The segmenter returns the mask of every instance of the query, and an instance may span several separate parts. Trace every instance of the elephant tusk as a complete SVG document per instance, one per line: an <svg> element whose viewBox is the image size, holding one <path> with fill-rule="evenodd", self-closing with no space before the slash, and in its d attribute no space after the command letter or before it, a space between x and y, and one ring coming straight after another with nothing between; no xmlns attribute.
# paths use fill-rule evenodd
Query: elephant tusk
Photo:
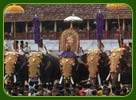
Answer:
<svg viewBox="0 0 136 100"><path fill-rule="evenodd" d="M16 75L14 75L14 82L15 84L17 80L16 79Z"/></svg>
<svg viewBox="0 0 136 100"><path fill-rule="evenodd" d="M101 84L101 80L99 72L97 76L98 78L98 82L100 86Z"/></svg>
<svg viewBox="0 0 136 100"><path fill-rule="evenodd" d="M6 79L8 75L5 75L4 77L4 81Z"/></svg>
<svg viewBox="0 0 136 100"><path fill-rule="evenodd" d="M73 78L71 77L70 76L71 83L74 84Z"/></svg>
<svg viewBox="0 0 136 100"><path fill-rule="evenodd" d="M88 80L90 80L90 76L89 74Z"/></svg>
<svg viewBox="0 0 136 100"><path fill-rule="evenodd" d="M62 83L63 77L62 75L59 82L60 85Z"/></svg>
<svg viewBox="0 0 136 100"><path fill-rule="evenodd" d="M38 78L38 85L42 84L41 83L40 78Z"/></svg>
<svg viewBox="0 0 136 100"><path fill-rule="evenodd" d="M111 74L109 73L106 79L106 81L108 81L110 77Z"/></svg>
<svg viewBox="0 0 136 100"><path fill-rule="evenodd" d="M121 78L120 72L118 75L118 82L120 82Z"/></svg>
<svg viewBox="0 0 136 100"><path fill-rule="evenodd" d="M28 81L28 83L32 80L29 78Z"/></svg>

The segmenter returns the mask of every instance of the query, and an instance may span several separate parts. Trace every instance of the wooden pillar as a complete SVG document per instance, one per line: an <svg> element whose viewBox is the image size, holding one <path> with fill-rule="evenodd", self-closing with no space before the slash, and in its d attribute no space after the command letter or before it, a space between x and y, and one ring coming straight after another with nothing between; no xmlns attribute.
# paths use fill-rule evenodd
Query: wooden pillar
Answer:
<svg viewBox="0 0 136 100"><path fill-rule="evenodd" d="M108 21L109 20L105 19L105 29L104 38L107 39L108 27Z"/></svg>
<svg viewBox="0 0 136 100"><path fill-rule="evenodd" d="M125 19L123 19L123 23L122 30L125 31L125 26L126 28L125 23Z"/></svg>
<svg viewBox="0 0 136 100"><path fill-rule="evenodd" d="M25 39L29 38L28 37L27 35L28 31L28 22L26 22L25 25Z"/></svg>
<svg viewBox="0 0 136 100"><path fill-rule="evenodd" d="M87 34L88 40L90 36L89 36L90 24L88 19L87 22Z"/></svg>
<svg viewBox="0 0 136 100"><path fill-rule="evenodd" d="M16 37L16 26L15 17L14 19L13 28L14 40L14 50L17 51L18 47L17 49Z"/></svg>
<svg viewBox="0 0 136 100"><path fill-rule="evenodd" d="M57 32L57 23L58 22L54 21L54 32Z"/></svg>
<svg viewBox="0 0 136 100"><path fill-rule="evenodd" d="M55 19L54 24L54 28L55 40L57 37L57 21Z"/></svg>
<svg viewBox="0 0 136 100"><path fill-rule="evenodd" d="M25 25L25 31L27 34L28 30L28 22L26 22Z"/></svg>
<svg viewBox="0 0 136 100"><path fill-rule="evenodd" d="M90 24L88 19L87 21L87 29L89 32L90 28Z"/></svg>
<svg viewBox="0 0 136 100"><path fill-rule="evenodd" d="M105 19L105 30L107 33L108 29L108 21L109 20Z"/></svg>
<svg viewBox="0 0 136 100"><path fill-rule="evenodd" d="M42 22L40 22L40 32L42 32Z"/></svg>

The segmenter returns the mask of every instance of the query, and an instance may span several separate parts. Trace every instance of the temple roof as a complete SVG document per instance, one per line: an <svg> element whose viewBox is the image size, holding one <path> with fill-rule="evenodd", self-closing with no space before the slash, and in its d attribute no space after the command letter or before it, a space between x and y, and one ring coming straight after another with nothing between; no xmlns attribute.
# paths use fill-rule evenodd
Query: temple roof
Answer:
<svg viewBox="0 0 136 100"><path fill-rule="evenodd" d="M130 7L128 6L129 7L114 10L110 10L106 8L106 4L19 4L24 8L25 12L26 13L20 14L6 14L5 17L5 22L13 22L15 18L16 23L17 22L33 21L32 20L33 17L36 13L39 17L41 22L42 21L47 21L62 20L67 17L72 15L73 12L75 15L80 17L85 20L86 19L95 19L96 12L98 12L99 8L104 15L105 20L106 19L117 19L117 15L121 16L120 17L120 19L131 19L132 17L132 12Z"/></svg>

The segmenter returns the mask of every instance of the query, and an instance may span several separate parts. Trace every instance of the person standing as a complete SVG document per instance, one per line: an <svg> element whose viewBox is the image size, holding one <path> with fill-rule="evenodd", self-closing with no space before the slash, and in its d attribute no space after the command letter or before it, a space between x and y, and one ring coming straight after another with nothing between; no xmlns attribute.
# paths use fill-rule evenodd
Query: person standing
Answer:
<svg viewBox="0 0 136 100"><path fill-rule="evenodd" d="M30 45L29 47L28 42L25 42L24 50L22 50L26 53L29 53L31 50Z"/></svg>

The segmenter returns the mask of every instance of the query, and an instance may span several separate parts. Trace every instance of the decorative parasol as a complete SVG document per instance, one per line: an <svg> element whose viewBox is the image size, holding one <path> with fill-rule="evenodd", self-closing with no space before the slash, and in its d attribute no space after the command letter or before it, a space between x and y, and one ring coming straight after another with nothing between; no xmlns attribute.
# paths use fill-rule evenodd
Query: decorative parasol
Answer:
<svg viewBox="0 0 136 100"><path fill-rule="evenodd" d="M127 7L127 5L125 4L108 4L106 5L107 9L114 11L114 13L118 11L120 9ZM118 24L119 38L119 47L122 47L123 46L123 42L122 35L120 31L120 24L119 11L117 14L118 20Z"/></svg>
<svg viewBox="0 0 136 100"><path fill-rule="evenodd" d="M39 43L40 37L40 24L39 17L36 15L35 15L32 21L33 23L33 27L34 37L35 43Z"/></svg>
<svg viewBox="0 0 136 100"><path fill-rule="evenodd" d="M80 18L81 17L75 16L73 13L72 16L67 17L63 20L66 22L71 22L70 27L71 29L73 26L73 22L82 21L84 20Z"/></svg>
<svg viewBox="0 0 136 100"><path fill-rule="evenodd" d="M97 39L99 40L103 38L103 30L104 22L104 18L103 13L99 10L100 11L96 13L96 31Z"/></svg>
<svg viewBox="0 0 136 100"><path fill-rule="evenodd" d="M100 11L96 13L96 34L98 42L98 48L101 49L103 48L103 43L102 45L101 39L103 38L103 34L104 22L104 17L103 13L99 10Z"/></svg>
<svg viewBox="0 0 136 100"><path fill-rule="evenodd" d="M5 14L13 14L20 13L24 13L24 10L21 6L17 5L13 4L15 5L8 6L5 10ZM14 15L14 49L17 50L16 37L16 26L15 19L16 19Z"/></svg>
<svg viewBox="0 0 136 100"><path fill-rule="evenodd" d="M24 13L24 10L21 6L17 5L13 4L15 5L8 6L5 10L5 13Z"/></svg>

